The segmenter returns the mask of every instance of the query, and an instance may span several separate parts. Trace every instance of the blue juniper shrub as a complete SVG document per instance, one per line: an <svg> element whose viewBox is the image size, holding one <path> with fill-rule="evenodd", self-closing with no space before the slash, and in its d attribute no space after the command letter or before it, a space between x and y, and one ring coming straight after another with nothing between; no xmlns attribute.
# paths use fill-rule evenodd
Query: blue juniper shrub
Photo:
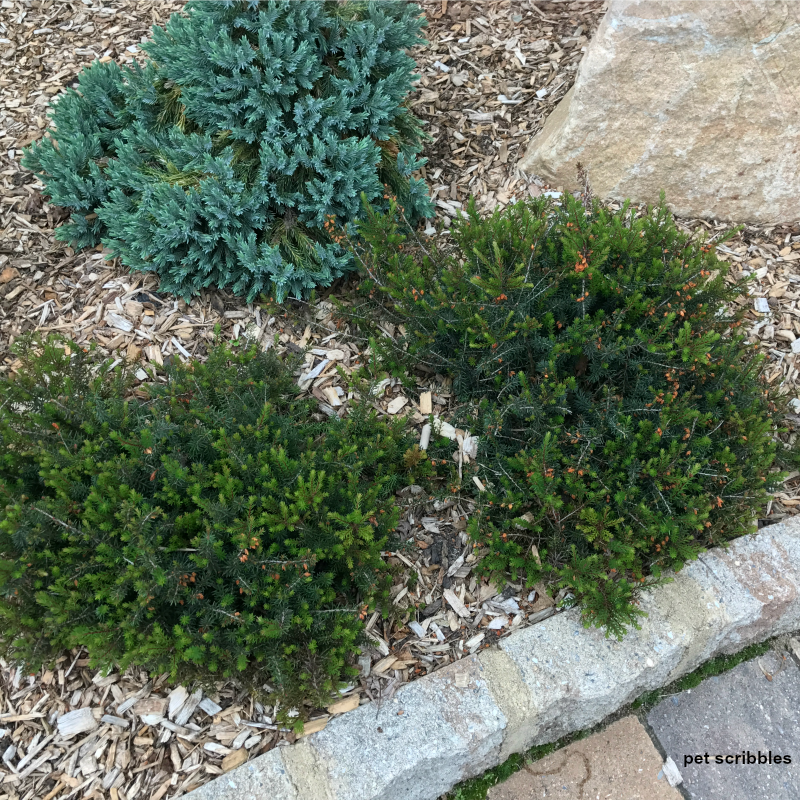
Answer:
<svg viewBox="0 0 800 800"><path fill-rule="evenodd" d="M154 26L152 40L143 46L149 57L144 67L95 62L79 76L79 88L62 94L52 112L56 133L30 146L22 163L41 177L53 202L72 210L71 221L58 230L58 238L82 248L102 243L131 270L157 272L163 289L188 298L206 287L227 287L251 301L263 291L282 298L302 295L316 286L327 286L353 266L331 223L347 226L362 213L358 195L363 192L380 207L396 196L413 224L434 212L423 181L411 177L425 162L417 158L425 135L406 105L415 61L403 51L419 42L424 19L418 6L399 0L355 2L300 0L226 2L190 2L162 28Z"/></svg>
<svg viewBox="0 0 800 800"><path fill-rule="evenodd" d="M559 205L545 198L518 203L482 219L471 200L467 213L451 226L449 244L409 239L396 224L397 213L370 212L360 231L363 242L351 246L363 269L362 300L347 312L367 328L378 319L405 326L406 335L393 344L381 336L385 359L451 376L462 407L454 423L480 436L478 463L465 467L460 491L473 494L479 508L469 526L483 573L571 591L571 601L581 605L585 620L618 635L638 617L636 603L642 584L657 580L707 548L748 532L780 476L774 471L776 421L782 401L770 394L762 375L763 359L741 333L736 301L746 296L746 284L732 280L712 248L680 232L664 202L637 218L626 204L618 212L565 195ZM452 443L440 463L452 464ZM474 474L488 487L477 493Z"/></svg>
<svg viewBox="0 0 800 800"><path fill-rule="evenodd" d="M371 408L351 400L346 418L315 422L316 401L299 398L290 370L269 353L215 348L206 362L171 367L168 382L131 395L128 370L108 372L93 350L85 352L54 337L46 341L28 337L14 345L23 363L15 379L0 378L0 646L6 657L35 667L65 648L86 646L95 665L124 668L131 664L174 675L232 675L244 670L290 700L326 701L338 686L357 672L352 666L365 614L388 597L387 575L380 553L400 517L393 500L396 489L423 477L428 465L403 458L413 444L401 421L380 421Z"/></svg>

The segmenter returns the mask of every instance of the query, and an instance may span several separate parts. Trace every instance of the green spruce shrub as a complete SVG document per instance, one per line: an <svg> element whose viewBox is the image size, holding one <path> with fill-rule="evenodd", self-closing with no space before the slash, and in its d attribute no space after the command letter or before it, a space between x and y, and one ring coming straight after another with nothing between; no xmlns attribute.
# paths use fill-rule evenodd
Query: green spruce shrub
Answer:
<svg viewBox="0 0 800 800"><path fill-rule="evenodd" d="M365 244L352 246L364 272L363 299L348 313L366 327L379 318L406 327L394 346L382 337L385 359L450 376L462 405L455 423L479 436L478 463L464 468L462 492L473 492L480 507L469 526L484 573L569 590L568 598L582 607L585 620L618 635L636 619L638 591L707 549L750 531L778 477L771 470L775 454L773 403L762 378L762 359L740 332L736 301L747 296L745 283L733 281L711 247L680 232L664 202L637 218L627 204L618 212L565 195L559 204L544 197L516 204L483 220L471 200L467 214L452 225L449 244L438 246L436 240L408 240L398 227L395 214L370 213L360 232ZM430 450L443 478L452 470L452 442L441 451ZM474 475L487 487L478 493Z"/></svg>
<svg viewBox="0 0 800 800"><path fill-rule="evenodd" d="M227 287L251 301L261 292L299 296L316 286L328 286L352 265L331 227L333 219L344 225L359 217L361 191L380 206L396 195L412 223L433 213L424 183L410 175L426 162L417 158L425 134L404 103L414 77L414 60L403 51L419 42L423 19L419 7L402 0L343 2L336 0L226 0L222 2L190 2L142 47L150 57L144 67L95 62L79 76L79 88L60 96L52 113L56 134L31 146L22 162L42 179L53 202L72 210L71 222L58 230L58 238L82 248L102 243L131 270L157 272L163 289L188 298L204 287Z"/></svg>
<svg viewBox="0 0 800 800"><path fill-rule="evenodd" d="M402 465L411 443L399 422L381 422L367 406L354 402L346 418L315 422L316 401L299 398L289 369L268 353L215 348L206 362L171 367L168 382L131 395L128 371L108 371L92 351L69 353L58 339L29 339L17 343L22 364L17 379L0 381L0 618L0 644L6 657L36 667L64 648L87 646L94 665L122 668L132 664L174 675L231 675L245 670L290 700L324 701L341 681L357 673L351 665L365 612L387 597L387 576L379 553L399 519L393 493L416 475Z"/></svg>

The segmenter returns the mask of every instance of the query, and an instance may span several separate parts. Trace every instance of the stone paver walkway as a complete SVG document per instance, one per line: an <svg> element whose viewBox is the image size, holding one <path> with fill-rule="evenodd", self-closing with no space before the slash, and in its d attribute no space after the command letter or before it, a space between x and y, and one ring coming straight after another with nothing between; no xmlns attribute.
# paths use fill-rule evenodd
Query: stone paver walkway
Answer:
<svg viewBox="0 0 800 800"><path fill-rule="evenodd" d="M771 651L758 659L743 663L723 675L707 679L696 688L664 700L649 713L647 719L659 741L680 770L685 788L692 800L798 800L800 796L800 671L788 655L784 661L777 653ZM764 669L772 678L771 682L764 674Z"/></svg>
<svg viewBox="0 0 800 800"><path fill-rule="evenodd" d="M650 734L634 714L619 720L598 733L571 744L526 767L489 791L488 800L538 800L543 797L564 800L789 800L800 800L800 670L791 657L770 651L759 658L741 664L723 675L706 679L697 687L664 699L646 715ZM676 764L682 782L675 788L667 781L662 752Z"/></svg>
<svg viewBox="0 0 800 800"><path fill-rule="evenodd" d="M612 724L601 732L566 746L516 773L508 780L489 791L487 800L538 800L542 798L556 798L563 800L682 800L679 792L658 776L662 768L662 759L640 721L634 716L628 716Z"/></svg>

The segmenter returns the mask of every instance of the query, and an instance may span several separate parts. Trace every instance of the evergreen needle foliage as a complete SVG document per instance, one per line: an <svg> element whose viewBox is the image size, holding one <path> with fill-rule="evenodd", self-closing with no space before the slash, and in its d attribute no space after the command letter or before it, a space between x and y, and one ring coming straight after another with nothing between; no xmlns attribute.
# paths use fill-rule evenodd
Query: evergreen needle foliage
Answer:
<svg viewBox="0 0 800 800"><path fill-rule="evenodd" d="M488 490L475 495L481 507L469 525L484 571L569 590L572 602L582 605L585 620L618 635L638 618L637 594L649 577L654 583L705 549L752 530L755 515L780 477L773 472L776 401L768 399L761 358L740 334L738 317L730 311L747 287L732 280L710 247L679 232L664 202L637 219L627 204L618 212L565 195L560 206L545 198L518 204L482 220L471 200L467 215L452 225L450 245L438 249L434 241L407 242L396 222L396 214L370 212L360 231L365 244L353 247L365 274L363 304L349 313L365 325L380 317L407 328L394 350L383 336L385 359L420 364L453 378L455 391L464 403L459 424L480 436L478 465L464 469L462 492L475 491L472 478L476 473Z"/></svg>
<svg viewBox="0 0 800 800"><path fill-rule="evenodd" d="M84 248L101 242L131 270L157 272L163 289L188 298L207 286L226 287L252 301L260 292L273 291L278 301L330 283L352 266L333 226L346 227L360 214L360 192L379 204L396 195L413 223L433 213L424 182L410 176L426 162L417 158L425 134L404 103L414 77L414 60L403 51L419 42L424 19L418 6L399 0L342 3L338 0L226 0L222 2L190 2L142 47L150 57L144 67L95 62L79 76L79 90L67 90L54 107L55 135L31 146L22 163L42 178L54 203L72 209L71 222L59 229L58 238Z"/></svg>
<svg viewBox="0 0 800 800"><path fill-rule="evenodd" d="M380 422L372 411L356 402L346 418L314 422L315 402L299 398L289 370L270 354L217 347L206 362L171 367L168 383L131 398L128 371L108 371L92 351L69 353L59 339L25 339L14 345L23 363L16 380L1 381L0 438L0 644L6 657L35 667L63 648L87 646L95 666L126 668L130 663L173 675L247 672L266 681L285 699L324 702L342 681L358 672L351 665L365 612L387 597L387 578L379 553L398 520L393 492L420 473L403 467L403 455L412 445L399 422Z"/></svg>

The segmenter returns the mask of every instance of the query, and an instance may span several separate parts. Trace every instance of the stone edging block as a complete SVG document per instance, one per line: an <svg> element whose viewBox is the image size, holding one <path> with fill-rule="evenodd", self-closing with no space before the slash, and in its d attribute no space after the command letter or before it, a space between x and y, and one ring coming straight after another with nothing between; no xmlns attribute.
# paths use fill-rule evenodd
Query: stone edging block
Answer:
<svg viewBox="0 0 800 800"><path fill-rule="evenodd" d="M620 641L582 626L576 608L502 639L498 647L461 660L426 677L403 686L388 703L372 702L331 720L325 728L294 745L277 748L190 793L193 800L435 800L458 783L503 762L512 753L557 740L567 733L593 726L646 691L660 688L694 669L716 654L735 652L752 643L800 629L800 518L794 518L705 553L675 576L674 581L644 594L640 606L649 615Z"/></svg>

